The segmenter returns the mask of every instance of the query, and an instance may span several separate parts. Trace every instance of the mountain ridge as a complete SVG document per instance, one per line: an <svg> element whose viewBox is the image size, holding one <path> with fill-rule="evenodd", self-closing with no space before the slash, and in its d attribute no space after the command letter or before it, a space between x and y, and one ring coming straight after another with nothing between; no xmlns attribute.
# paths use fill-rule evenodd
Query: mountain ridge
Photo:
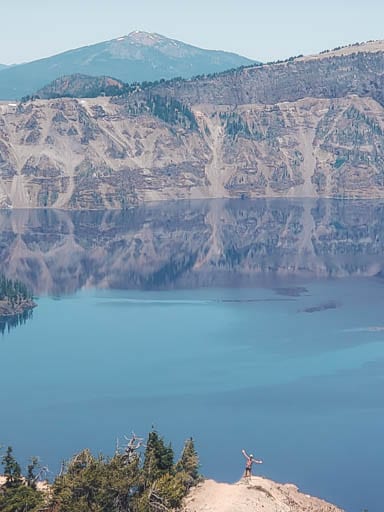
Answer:
<svg viewBox="0 0 384 512"><path fill-rule="evenodd" d="M384 41L362 43L357 46L350 46L312 56L299 56L271 63L251 65L232 70L224 71L217 76L198 76L192 81L175 79L154 88L154 92L174 97L189 104L231 104L235 98L237 104L274 104L278 102L294 101L307 97L340 97L346 94L356 94L373 91L382 101L384 97L384 69L383 65ZM221 87L219 91L213 85L219 78ZM334 90L330 90L328 83L332 83ZM368 72L373 76L364 76ZM341 77L335 76L337 71ZM300 81L296 79L300 73ZM355 70L358 75L353 77Z"/></svg>
<svg viewBox="0 0 384 512"><path fill-rule="evenodd" d="M52 56L3 69L0 78L0 99L19 99L24 96L32 94L48 83L62 76L78 73L94 76L106 75L128 83L157 80L162 78L167 79L177 76L188 78L200 74L220 71L255 62L252 60L233 53L216 50L206 50L157 34L137 31L124 36L110 40L69 50Z"/></svg>

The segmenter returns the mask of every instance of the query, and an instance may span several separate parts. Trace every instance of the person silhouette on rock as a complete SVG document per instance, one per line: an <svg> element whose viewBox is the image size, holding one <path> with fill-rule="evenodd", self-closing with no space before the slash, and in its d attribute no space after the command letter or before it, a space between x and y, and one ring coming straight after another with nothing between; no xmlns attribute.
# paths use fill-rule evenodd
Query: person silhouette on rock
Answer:
<svg viewBox="0 0 384 512"><path fill-rule="evenodd" d="M243 448L242 453L246 459L246 464L245 469L244 478L248 478L251 477L252 473L252 466L254 463L257 464L261 464L264 462L261 460L254 459L254 458L253 454L248 455L244 449Z"/></svg>

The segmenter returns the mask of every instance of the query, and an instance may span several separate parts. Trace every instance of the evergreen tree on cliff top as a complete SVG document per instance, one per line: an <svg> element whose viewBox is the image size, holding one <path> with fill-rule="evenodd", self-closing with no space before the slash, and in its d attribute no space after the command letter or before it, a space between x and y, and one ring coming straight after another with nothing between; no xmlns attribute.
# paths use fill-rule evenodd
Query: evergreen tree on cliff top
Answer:
<svg viewBox="0 0 384 512"><path fill-rule="evenodd" d="M186 441L180 460L175 465L173 448L153 429L148 436L143 460L139 450L142 443L134 443L134 454L127 457L127 448L123 453L119 450L111 457L101 455L95 456L86 448L63 465L60 475L56 477L48 496L36 490L36 480L35 471L37 460L32 458L27 471L27 476L23 477L20 466L13 455L12 448L8 448L1 461L4 468L3 472L6 477L6 483L0 490L0 512L7 512L171 512L179 509L189 489L198 479L198 459L192 439Z"/></svg>
<svg viewBox="0 0 384 512"><path fill-rule="evenodd" d="M0 508L1 512L39 512L44 504L44 497L42 493L35 488L34 481L34 470L36 466L36 459L33 459L31 463L28 467L28 478L23 477L20 465L14 457L12 447L8 447L1 460L3 471L6 481L2 489L0 489Z"/></svg>
<svg viewBox="0 0 384 512"><path fill-rule="evenodd" d="M153 429L148 436L144 458L143 472L144 482L144 487L146 487L166 473L173 473L173 466L174 454L171 445L166 446L162 437Z"/></svg>
<svg viewBox="0 0 384 512"><path fill-rule="evenodd" d="M176 471L184 471L191 481L191 484L195 483L199 478L199 460L198 455L195 449L194 442L192 437L185 442L183 451L180 459L176 465Z"/></svg>

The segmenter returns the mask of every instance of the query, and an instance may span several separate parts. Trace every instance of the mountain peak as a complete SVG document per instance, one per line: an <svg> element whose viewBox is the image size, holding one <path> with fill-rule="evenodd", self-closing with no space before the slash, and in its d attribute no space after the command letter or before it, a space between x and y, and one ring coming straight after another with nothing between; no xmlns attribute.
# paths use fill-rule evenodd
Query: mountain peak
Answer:
<svg viewBox="0 0 384 512"><path fill-rule="evenodd" d="M155 46L159 43L169 39L157 33L151 33L137 30L130 33L126 36L122 38L118 38L117 41L122 40L128 40L133 43L140 44L146 46Z"/></svg>
<svg viewBox="0 0 384 512"><path fill-rule="evenodd" d="M77 74L92 76L108 76L129 83L173 78L177 76L189 78L195 75L214 73L245 65L252 65L254 61L232 53L208 50L202 49L164 36L159 34L136 30L125 36L76 49L23 65L2 69L0 79L0 99L15 99L31 94L60 77Z"/></svg>

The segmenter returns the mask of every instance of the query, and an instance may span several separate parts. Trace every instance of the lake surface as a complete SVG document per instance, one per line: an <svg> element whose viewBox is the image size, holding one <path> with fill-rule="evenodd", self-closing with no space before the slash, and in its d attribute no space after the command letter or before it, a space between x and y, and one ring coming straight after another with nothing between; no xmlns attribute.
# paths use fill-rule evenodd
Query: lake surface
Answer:
<svg viewBox="0 0 384 512"><path fill-rule="evenodd" d="M117 437L134 432L144 436L153 425L180 451L184 438L195 437L204 475L220 480L237 481L243 472L242 447L266 461L256 471L275 480L294 482L304 491L336 503L349 511L381 512L384 499L382 480L384 472L384 279L380 278L384 263L383 203L323 201L212 201L151 206L127 212L86 212L20 211L0 213L0 270L26 281L41 297L31 319L0 336L0 444L12 444L21 459L37 454L54 472L61 461L83 447L113 453Z"/></svg>

